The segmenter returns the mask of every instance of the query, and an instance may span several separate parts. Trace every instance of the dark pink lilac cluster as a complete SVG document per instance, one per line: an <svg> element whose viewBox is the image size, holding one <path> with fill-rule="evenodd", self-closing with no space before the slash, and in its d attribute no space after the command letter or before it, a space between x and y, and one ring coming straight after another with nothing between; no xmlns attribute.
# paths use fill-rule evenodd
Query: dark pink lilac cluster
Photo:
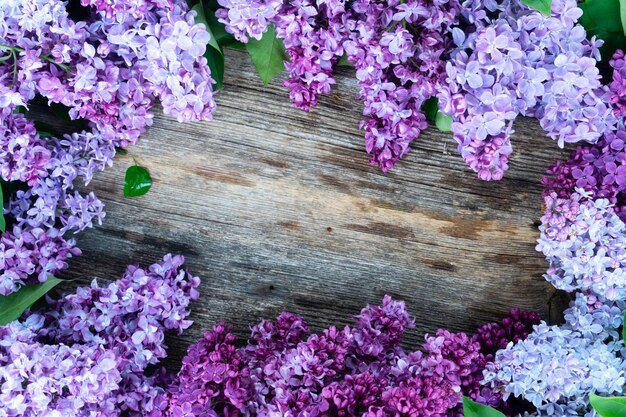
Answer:
<svg viewBox="0 0 626 417"><path fill-rule="evenodd" d="M537 314L514 311L500 323L494 323L481 327L474 337L440 330L433 336L426 336L424 351L406 352L401 346L403 333L414 324L404 304L386 296L381 306L368 306L360 312L353 327L337 328L333 326L318 334L309 334L307 323L299 316L284 311L274 322L263 321L252 327L251 337L245 346L238 346L237 339L223 323L216 325L198 342L190 347L179 374L169 390L157 402L160 408L152 415L181 416L347 416L384 417L389 416L434 417L460 414L461 393L497 406L504 406L501 395L486 388L481 390L482 371L497 349L512 341L522 340L539 320Z"/></svg>
<svg viewBox="0 0 626 417"><path fill-rule="evenodd" d="M91 287L78 288L75 294L66 295L57 300L48 299L50 306L26 313L22 318L0 328L0 399L2 416L47 417L86 416L143 416L155 408L155 399L159 397L172 379L158 364L167 354L164 339L165 332L181 332L192 323L187 319L190 301L198 298L199 279L188 274L182 267L183 257L167 255L159 262L146 269L131 265L120 279L102 288L94 280Z"/></svg>
<svg viewBox="0 0 626 417"><path fill-rule="evenodd" d="M185 1L129 2L125 1L83 2L98 8L87 10L89 18L84 21L73 21L66 8L66 2L58 0L22 0L0 3L0 175L8 202L3 209L8 221L7 230L0 238L0 295L12 293L25 283L40 282L66 267L68 258L81 253L71 235L102 221L104 215L103 204L93 193L83 194L73 187L78 180L89 183L95 172L111 164L117 148L124 148L135 142L152 122L151 110L156 98L161 101L164 111L182 121L209 120L215 105L212 94L213 81L204 54L209 37L203 25L194 24L194 13L188 11ZM89 129L58 137L42 137L24 112L37 95L52 103L67 106L70 118L87 120Z"/></svg>
<svg viewBox="0 0 626 417"><path fill-rule="evenodd" d="M453 117L452 129L461 154L468 166L484 180L500 180L508 167L508 159L512 151L510 140L513 122L518 115L537 117L548 134L561 146L565 143L583 141L594 143L605 133L615 130L618 120L609 106L609 88L602 85L596 64L602 42L594 38L588 40L584 28L577 23L582 13L575 0L553 0L551 17L531 9L518 0L495 1L459 0L314 1L262 0L246 1L218 0L222 8L216 12L228 30L245 43L251 36L258 39L270 24L274 24L289 53L290 61L285 63L288 74L285 84L295 105L305 110L317 104L317 95L329 92L333 81L333 69L342 55L354 64L366 118L360 125L365 131L366 151L372 155L370 162L387 172L409 149L409 144L428 126L422 107L427 99L437 96L441 112Z"/></svg>

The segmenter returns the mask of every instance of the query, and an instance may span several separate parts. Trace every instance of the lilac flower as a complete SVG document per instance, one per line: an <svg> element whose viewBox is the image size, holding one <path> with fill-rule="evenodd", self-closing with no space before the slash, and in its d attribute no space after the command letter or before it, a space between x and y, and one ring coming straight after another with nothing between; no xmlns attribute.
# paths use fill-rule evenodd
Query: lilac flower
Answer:
<svg viewBox="0 0 626 417"><path fill-rule="evenodd" d="M283 415L294 416L327 415L380 417L387 416L444 417L458 414L462 392L468 394L475 389L486 363L480 345L488 336L475 340L462 333L451 333L440 329L433 337L427 336L423 352L405 352L400 345L404 329L413 325L404 303L385 296L381 306L366 306L356 318L355 327L340 329L333 326L318 334L309 335L306 323L298 316L284 312L273 322L264 321L252 327L252 335L246 346L237 348L236 339L225 324L218 324L198 342L190 347L180 372L171 388L156 401L165 416L194 415L205 416L240 415L263 416ZM536 316L516 311L501 324L499 336L507 340L520 340L526 335L529 320L534 321Z"/></svg>
<svg viewBox="0 0 626 417"><path fill-rule="evenodd" d="M508 166L507 161L511 152L510 139L512 122L519 115L537 117L550 137L556 140L561 147L566 143L582 141L593 143L616 128L617 120L606 103L607 89L601 85L596 62L601 42L593 38L587 41L585 30L575 23L582 13L574 0L558 0L552 4L552 16L548 17L515 2L498 6L485 14L475 2L477 9L468 14L475 22L476 31L456 38L457 50L452 53L452 60L447 66L447 82L438 95L443 111L453 116L452 130L459 145L459 150L469 167L485 180L501 179ZM459 94L464 96L464 100L455 99Z"/></svg>
<svg viewBox="0 0 626 417"><path fill-rule="evenodd" d="M250 37L257 39L261 39L262 35L267 29L270 23L273 22L283 4L283 0L218 0L219 5L223 8L217 10L216 15L222 23L226 24L226 30L231 33L242 42L247 42Z"/></svg>
<svg viewBox="0 0 626 417"><path fill-rule="evenodd" d="M203 26L194 24L194 15L182 0L102 1L82 1L98 9L85 21L75 22L69 16L64 2L57 0L13 1L0 4L0 102L4 103L0 112L0 178L16 186L17 191L4 194L9 200L3 209L8 221L8 229L0 239L0 295L16 291L25 284L41 281L67 267L68 258L81 253L67 235L101 223L105 215L103 203L92 193L82 194L75 189L76 181L90 182L96 172L112 164L117 148L124 148L138 140L152 122L151 109L156 98L160 99L166 112L181 121L210 120L214 106L210 71L203 55L210 36ZM37 93L48 100L68 107L70 118L87 120L89 130L43 139L38 136L34 124L19 112L18 106L27 107ZM22 190L21 183L29 187Z"/></svg>
<svg viewBox="0 0 626 417"><path fill-rule="evenodd" d="M147 269L131 266L121 279L104 287L99 287L95 280L90 287L76 289L76 294L66 295L57 300L48 299L50 306L37 311L28 312L20 319L0 328L0 384L3 388L0 394L5 415L38 416L59 416L63 415L92 416L145 415L158 408L157 398L163 394L169 379L163 371L151 372L147 368L157 364L167 355L163 339L166 331L182 331L192 323L186 319L190 301L198 297L199 280L181 269L183 257L167 255L163 260Z"/></svg>
<svg viewBox="0 0 626 417"><path fill-rule="evenodd" d="M546 257L551 264L545 277L556 287L568 291L578 290L592 293L602 300L616 300L626 298L626 282L622 269L626 260L623 253L626 246L626 227L612 209L607 199L599 199L595 201L585 200L581 194L575 194L569 199L556 199L552 196L546 197L547 213L542 219L541 234L537 247Z"/></svg>
<svg viewBox="0 0 626 417"><path fill-rule="evenodd" d="M587 339L577 331L541 323L533 331L526 340L511 345L497 353L495 364L489 365L485 375L485 381L498 389L504 390L506 398L511 395L528 399L538 410L538 414L547 416L580 415L591 411L587 396L591 392L610 395L618 395L623 392L624 382L624 361L607 345L600 339Z"/></svg>

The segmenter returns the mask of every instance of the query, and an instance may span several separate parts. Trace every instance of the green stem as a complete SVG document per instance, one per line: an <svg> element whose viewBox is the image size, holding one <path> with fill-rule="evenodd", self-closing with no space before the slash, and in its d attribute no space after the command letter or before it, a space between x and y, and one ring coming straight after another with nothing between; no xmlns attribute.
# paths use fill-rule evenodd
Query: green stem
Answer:
<svg viewBox="0 0 626 417"><path fill-rule="evenodd" d="M0 49L9 50L14 60L14 72L17 73L17 52L26 52L22 47L12 46L4 44L0 44ZM71 74L71 69L68 65L58 62L48 55L40 55L40 58L43 60L58 66L67 72Z"/></svg>

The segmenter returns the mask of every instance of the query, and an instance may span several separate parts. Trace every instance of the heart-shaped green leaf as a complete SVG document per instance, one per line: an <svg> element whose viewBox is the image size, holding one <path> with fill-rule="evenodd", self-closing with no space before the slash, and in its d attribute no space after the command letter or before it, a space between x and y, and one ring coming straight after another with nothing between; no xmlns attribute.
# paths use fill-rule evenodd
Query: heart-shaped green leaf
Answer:
<svg viewBox="0 0 626 417"><path fill-rule="evenodd" d="M493 408L476 402L465 396L463 396L463 411L465 417L505 417L505 415L499 411Z"/></svg>
<svg viewBox="0 0 626 417"><path fill-rule="evenodd" d="M148 171L146 168L135 165L128 168L125 175L124 192L124 197L135 197L145 195L150 189L152 185L152 180Z"/></svg>
<svg viewBox="0 0 626 417"><path fill-rule="evenodd" d="M246 45L246 48L251 57L264 84L268 84L276 75L284 70L284 62L287 58L283 41L276 36L274 27L270 26L261 39L257 40L252 37Z"/></svg>
<svg viewBox="0 0 626 417"><path fill-rule="evenodd" d="M451 129L452 117L445 114L439 111L438 111L435 118L435 124L438 129L443 132L451 132Z"/></svg>
<svg viewBox="0 0 626 417"><path fill-rule="evenodd" d="M601 397L596 395L592 393L589 398L592 406L598 414L602 417L622 417L626 416L626 397Z"/></svg>
<svg viewBox="0 0 626 417"><path fill-rule="evenodd" d="M45 282L36 284L23 286L19 291L6 296L0 296L0 325L5 325L19 318L23 312L57 285L64 281L50 275Z"/></svg>

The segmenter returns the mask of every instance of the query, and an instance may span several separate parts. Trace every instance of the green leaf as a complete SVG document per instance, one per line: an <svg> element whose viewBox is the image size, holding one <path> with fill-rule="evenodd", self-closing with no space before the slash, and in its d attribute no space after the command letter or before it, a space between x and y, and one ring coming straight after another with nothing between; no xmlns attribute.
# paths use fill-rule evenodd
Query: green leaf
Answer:
<svg viewBox="0 0 626 417"><path fill-rule="evenodd" d="M626 0L619 0L620 10L620 18L623 30L623 34L626 35Z"/></svg>
<svg viewBox="0 0 626 417"><path fill-rule="evenodd" d="M252 37L246 45L246 48L251 57L264 84L268 84L276 75L284 70L284 62L287 58L284 45L281 39L277 38L274 27L270 26L261 39L257 40Z"/></svg>
<svg viewBox="0 0 626 417"><path fill-rule="evenodd" d="M204 25L207 32L209 33L210 37L208 45L209 45L219 52L220 54L224 54L223 53L222 49L218 43L216 38L212 31L205 14L204 7L202 1L193 6L191 10L196 12L195 22L200 23Z"/></svg>
<svg viewBox="0 0 626 417"><path fill-rule="evenodd" d="M228 45L228 47L235 49L242 50L247 48L247 45L241 42L237 41L234 42Z"/></svg>
<svg viewBox="0 0 626 417"><path fill-rule="evenodd" d="M196 12L197 14L195 19L196 23L202 23L209 34L210 37L208 45L204 55L207 60L208 65L211 71L211 75L215 82L215 89L220 89L223 87L224 69L224 61L223 50L220 44L219 44L217 36L213 33L211 24L207 20L207 16L205 12L205 8L202 1L192 7L192 10ZM212 11L208 16L215 18Z"/></svg>
<svg viewBox="0 0 626 417"><path fill-rule="evenodd" d="M119 155L123 155L121 156L127 155L128 151L126 149L122 148L116 148L116 153Z"/></svg>
<svg viewBox="0 0 626 417"><path fill-rule="evenodd" d="M591 404L597 413L602 417L622 417L626 416L626 397L601 397L591 393L589 398Z"/></svg>
<svg viewBox="0 0 626 417"><path fill-rule="evenodd" d="M5 325L19 318L23 312L57 285L64 281L50 275L45 282L32 285L23 286L19 291L6 296L0 296L0 325Z"/></svg>
<svg viewBox="0 0 626 417"><path fill-rule="evenodd" d="M425 115L428 121L433 123L436 121L436 117L439 111L438 106L438 99L435 97L431 97L425 101L421 108Z"/></svg>
<svg viewBox="0 0 626 417"><path fill-rule="evenodd" d="M485 405L475 402L469 398L463 395L463 411L465 417L505 417L505 415L497 410Z"/></svg>
<svg viewBox="0 0 626 417"><path fill-rule="evenodd" d="M207 48L207 49L204 55L207 60L209 67L211 71L211 76L216 82L214 86L217 89L221 89L223 86L224 72L225 68L224 63L224 55L213 48Z"/></svg>
<svg viewBox="0 0 626 417"><path fill-rule="evenodd" d="M40 137L45 139L54 136L56 129L51 125L47 123L39 121L34 122L35 126L36 130L37 130Z"/></svg>
<svg viewBox="0 0 626 417"><path fill-rule="evenodd" d="M152 185L152 180L148 171L146 168L134 165L127 169L125 177L124 190L124 197L135 197L145 195L150 189Z"/></svg>
<svg viewBox="0 0 626 417"><path fill-rule="evenodd" d="M522 0L522 2L531 8L536 10L547 16L551 16L551 6L552 0Z"/></svg>
<svg viewBox="0 0 626 417"><path fill-rule="evenodd" d="M439 111L438 111L435 118L435 124L438 129L443 132L451 132L451 129L452 117L445 114Z"/></svg>
<svg viewBox="0 0 626 417"><path fill-rule="evenodd" d="M352 62L348 61L346 54L342 55L340 59L338 60L337 65L340 66L354 67L354 65Z"/></svg>
<svg viewBox="0 0 626 417"><path fill-rule="evenodd" d="M6 220L4 216L3 207L4 196L3 195L3 189L4 181L0 182L0 232L4 233L6 230Z"/></svg>
<svg viewBox="0 0 626 417"><path fill-rule="evenodd" d="M578 7L584 12L578 22L584 27L587 32L588 38L595 36L605 41L605 44L600 48L603 59L601 63L601 69L603 73L612 73L612 69L608 66L608 60L617 49L626 49L626 37L624 33L624 28L622 24L620 0L587 0L582 3L578 3Z"/></svg>

